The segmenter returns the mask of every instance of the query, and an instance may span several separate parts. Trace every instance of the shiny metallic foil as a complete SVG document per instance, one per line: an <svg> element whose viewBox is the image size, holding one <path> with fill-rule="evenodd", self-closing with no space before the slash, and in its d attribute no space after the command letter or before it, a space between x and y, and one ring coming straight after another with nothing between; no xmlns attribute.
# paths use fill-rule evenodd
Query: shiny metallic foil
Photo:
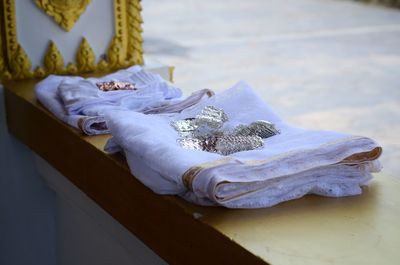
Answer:
<svg viewBox="0 0 400 265"><path fill-rule="evenodd" d="M193 134L198 127L194 118L190 118L183 120L179 120L171 123L171 126L175 128L175 130L179 133L181 137L189 137L193 136Z"/></svg>
<svg viewBox="0 0 400 265"><path fill-rule="evenodd" d="M210 136L216 133L216 129L221 128L228 118L224 111L215 107L211 106L206 106L201 112L201 113L194 118L189 118L184 120L180 120L170 123L179 133L181 137L205 137Z"/></svg>
<svg viewBox="0 0 400 265"><path fill-rule="evenodd" d="M280 133L271 122L260 120L255 122L254 122L249 125L239 125L234 129L232 134L234 135L241 136L258 136L262 138L267 138L275 135Z"/></svg>
<svg viewBox="0 0 400 265"><path fill-rule="evenodd" d="M227 155L238 152L243 151L253 150L263 146L263 142L262 138L267 138L280 133L273 124L267 121L260 120L247 125L239 125L232 130L226 131L220 129L229 118L224 111L213 106L207 106L194 118L190 118L173 122L171 124L179 134L181 138L177 141L183 148L218 153L223 155Z"/></svg>
<svg viewBox="0 0 400 265"><path fill-rule="evenodd" d="M214 129L221 128L224 123L228 120L228 118L224 111L221 109L217 108L213 106L207 106L201 111L200 115L196 115L196 122L199 126L203 125Z"/></svg>
<svg viewBox="0 0 400 265"><path fill-rule="evenodd" d="M198 150L217 153L224 155L228 155L236 152L252 150L263 146L263 140L258 136L237 136L226 135L222 136L213 136L205 138L200 139L196 138L182 138L178 139L178 143L184 148L187 149Z"/></svg>
<svg viewBox="0 0 400 265"><path fill-rule="evenodd" d="M253 150L263 146L263 141L261 137L257 136L234 136L228 135L226 136L218 137L215 144L215 152L216 152L223 155L227 155L243 151Z"/></svg>

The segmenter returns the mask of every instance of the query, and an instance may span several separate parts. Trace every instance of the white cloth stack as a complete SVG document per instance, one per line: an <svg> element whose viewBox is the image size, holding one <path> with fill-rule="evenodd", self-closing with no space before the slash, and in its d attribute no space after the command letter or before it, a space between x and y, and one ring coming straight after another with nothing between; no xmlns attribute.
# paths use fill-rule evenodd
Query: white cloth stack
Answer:
<svg viewBox="0 0 400 265"><path fill-rule="evenodd" d="M104 112L112 110L127 110L152 113L153 112L179 112L184 108L194 104L210 95L211 97L211 90L201 90L197 93L186 98L182 97L181 90L168 83L158 75L143 70L138 66L134 66L127 69L118 71L112 74L104 76L100 78L84 78L76 76L60 76L52 75L37 84L35 90L38 100L51 112L59 119L74 127L82 130L85 134L92 135L109 133L104 117ZM134 83L135 90L102 91L97 87L96 83L101 82L109 82L112 81Z"/></svg>
<svg viewBox="0 0 400 265"><path fill-rule="evenodd" d="M133 175L155 192L161 194L176 194L192 202L203 205L220 205L231 208L252 208L269 207L288 200L299 198L307 194L314 194L333 197L356 195L362 192L361 186L366 185L372 177L371 172L378 172L381 167L378 160L382 150L378 144L369 138L328 131L308 130L294 127L284 122L259 98L245 82L241 81L233 87L177 114L145 115L141 113L122 111L107 112L106 117L113 138L106 145L105 150L111 152L123 151ZM227 156L209 152L183 149L177 141L179 136L170 123L174 121L194 117L207 105L223 109L229 118L225 125L231 128L239 124L249 124L257 120L266 120L272 122L281 133L263 140L264 146L255 150L238 152Z"/></svg>

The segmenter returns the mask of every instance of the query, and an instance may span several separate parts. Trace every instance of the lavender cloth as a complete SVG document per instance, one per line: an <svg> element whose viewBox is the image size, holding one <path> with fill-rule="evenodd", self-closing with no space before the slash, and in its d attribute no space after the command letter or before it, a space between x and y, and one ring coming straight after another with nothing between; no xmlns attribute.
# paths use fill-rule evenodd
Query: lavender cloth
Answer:
<svg viewBox="0 0 400 265"><path fill-rule="evenodd" d="M160 113L164 112L178 112L187 107L192 105L209 96L210 90L203 90L188 97L183 97L180 89L163 80L160 76L143 70L138 66L134 66L127 69L118 71L112 74L99 78L84 78L76 76L60 76L52 75L37 84L35 91L38 100L51 112L59 119L76 128L81 129L86 135L92 135L109 133L104 117L105 111L121 110L140 111L151 113L156 112ZM134 83L137 90L133 91L111 91L105 92L97 89L96 82L119 81Z"/></svg>
<svg viewBox="0 0 400 265"><path fill-rule="evenodd" d="M158 107L161 101L179 98L182 96L181 90L163 80L160 76L143 70L139 66L135 66L123 71L119 71L113 74L105 76L101 78L89 78L85 79L80 77L72 77L64 78L58 87L58 92L68 115L102 116L106 110L124 110L141 111L146 108ZM133 83L137 90L129 90L103 91L97 88L96 82L108 82L110 81L117 81Z"/></svg>
<svg viewBox="0 0 400 265"><path fill-rule="evenodd" d="M176 194L192 202L203 205L220 205L231 208L252 208L269 207L288 200L299 198L307 194L315 194L334 197L356 195L362 192L361 186L366 185L372 177L371 172L378 172L381 167L377 159L381 153L381 147L369 138L328 131L308 130L294 127L281 120L252 90L246 83L240 82L233 87L185 110L178 114L145 115L141 113L121 111L107 112L106 117L113 138L106 145L105 150L111 152L123 151L133 175L155 192L161 194ZM196 116L205 105L212 105L223 109L229 117L226 130L240 124L248 124L256 120L267 120L275 124L282 134L265 139L263 148L235 153L227 156L196 150L183 149L177 142L179 135L169 124L173 121Z"/></svg>

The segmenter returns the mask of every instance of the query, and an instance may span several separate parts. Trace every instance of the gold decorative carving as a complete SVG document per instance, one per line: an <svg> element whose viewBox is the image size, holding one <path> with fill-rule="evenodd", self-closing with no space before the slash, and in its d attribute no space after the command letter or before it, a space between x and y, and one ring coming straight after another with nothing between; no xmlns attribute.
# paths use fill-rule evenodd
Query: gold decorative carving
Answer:
<svg viewBox="0 0 400 265"><path fill-rule="evenodd" d="M1 55L0 60L0 75L2 75L5 70L6 70L3 58ZM0 48L1 50L1 45Z"/></svg>
<svg viewBox="0 0 400 265"><path fill-rule="evenodd" d="M51 41L46 52L44 59L44 64L46 71L47 72L51 73L60 74L64 73L64 62L63 57L58 49L56 45L53 41Z"/></svg>
<svg viewBox="0 0 400 265"><path fill-rule="evenodd" d="M72 63L68 63L67 68L67 73L73 75L78 74L78 69L76 65Z"/></svg>
<svg viewBox="0 0 400 265"><path fill-rule="evenodd" d="M127 20L128 30L127 35L128 39L127 56L127 60L132 64L143 64L143 51L142 46L143 40L141 35L142 31L141 25L143 22L141 14L142 7L141 6L140 1L132 0L127 0Z"/></svg>
<svg viewBox="0 0 400 265"><path fill-rule="evenodd" d="M86 38L83 38L78 50L76 57L78 71L83 72L90 72L95 70L96 69L96 65L95 61L96 59L95 55Z"/></svg>
<svg viewBox="0 0 400 265"><path fill-rule="evenodd" d="M115 22L115 30L116 34L115 37L120 41L121 47L120 52L123 53L125 58L124 65L126 60L130 64L143 64L143 56L142 43L143 41L141 35L142 30L141 26L142 22L142 18L140 13L142 9L141 6L140 1L136 0L115 0L114 8L116 21ZM116 67L123 67L123 65L117 65Z"/></svg>
<svg viewBox="0 0 400 265"><path fill-rule="evenodd" d="M123 45L121 41L120 41L118 37L114 37L108 50L107 55L107 62L110 68L113 69L123 66L128 64L124 57L123 49Z"/></svg>
<svg viewBox="0 0 400 265"><path fill-rule="evenodd" d="M54 19L56 23L60 25L65 31L70 31L83 12L85 11L87 6L92 0L35 0L36 5L41 9L48 15Z"/></svg>
<svg viewBox="0 0 400 265"><path fill-rule="evenodd" d="M100 59L100 60L97 65L97 70L100 72L106 72L108 70L112 69L109 65L106 59L104 58ZM103 57L105 57L104 55Z"/></svg>
<svg viewBox="0 0 400 265"><path fill-rule="evenodd" d="M36 67L32 73L30 60L23 48L18 42L17 36L15 10L15 0L0 0L2 7L0 11L0 31L1 35L0 42L0 79L18 79L35 77L40 78L44 77L50 74L69 74L73 75L88 72L104 72L126 67L135 64L143 64L143 53L141 31L142 18L140 14L141 10L140 0L114 0L114 18L115 34L111 41L106 54L102 55L97 65L95 55L88 41L84 37L76 54L76 62L70 62L65 68L63 57L55 43L51 41L46 51L43 61L43 66ZM79 7L84 11L90 0L35 0L37 4L47 12L58 14L53 16L54 20L57 15L59 21L67 26L72 27L79 16L69 22L61 22L67 18L70 19L73 13ZM58 11L67 7L74 10L65 10L62 14ZM86 3L85 8L80 3Z"/></svg>
<svg viewBox="0 0 400 265"><path fill-rule="evenodd" d="M31 71L31 63L26 53L22 47L23 46L17 45L17 48L13 55L13 56L10 62L10 67L12 76L16 79L20 79L32 77L33 75Z"/></svg>
<svg viewBox="0 0 400 265"><path fill-rule="evenodd" d="M0 80L5 79L6 79L5 77L7 69L5 64L3 52L3 41L1 37L0 39ZM1 19L0 20L0 28L1 28L3 20ZM0 17L1 18L2 18L1 16Z"/></svg>
<svg viewBox="0 0 400 265"><path fill-rule="evenodd" d="M3 50L2 46L3 46L2 42L3 42L2 38L0 36L0 79L3 75L3 74L6 69L5 63L4 61ZM2 19L0 21L0 29L2 24ZM1 18L3 17L0 17Z"/></svg>
<svg viewBox="0 0 400 265"><path fill-rule="evenodd" d="M11 80L12 78L12 76L10 72L9 71L5 71L1 77L0 75L1 80Z"/></svg>
<svg viewBox="0 0 400 265"><path fill-rule="evenodd" d="M16 24L15 9L15 5L13 0L5 0L3 4L3 11L4 13L2 18L2 22L4 22L4 26L5 36L4 35L6 50L6 55L7 60L11 60L12 57L17 48L18 43L17 40Z"/></svg>
<svg viewBox="0 0 400 265"><path fill-rule="evenodd" d="M46 72L44 68L42 67L36 67L36 69L34 71L34 76L37 78L42 78L46 76Z"/></svg>
<svg viewBox="0 0 400 265"><path fill-rule="evenodd" d="M0 80L7 80L11 79L11 73L6 69L3 57L1 55L0 60Z"/></svg>

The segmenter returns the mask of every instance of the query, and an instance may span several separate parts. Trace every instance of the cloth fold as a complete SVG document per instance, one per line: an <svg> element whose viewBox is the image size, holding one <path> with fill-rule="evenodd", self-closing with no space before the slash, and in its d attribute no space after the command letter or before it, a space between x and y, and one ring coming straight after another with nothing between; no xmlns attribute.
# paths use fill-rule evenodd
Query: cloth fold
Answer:
<svg viewBox="0 0 400 265"><path fill-rule="evenodd" d="M123 71L119 71L110 75L105 76L101 78L89 78L85 79L80 77L74 77L64 78L58 87L58 92L68 115L75 115L102 116L106 110L128 110L139 111L154 106L158 107L160 101L178 98L182 96L181 90L169 84L159 76L145 71L136 66ZM109 82L112 81L133 83L137 90L126 90L104 91L100 90L96 84L100 82Z"/></svg>
<svg viewBox="0 0 400 265"><path fill-rule="evenodd" d="M105 134L109 132L104 116L104 112L118 110L126 110L151 113L154 112L160 113L165 112L178 112L187 107L209 96L210 90L205 90L199 94L183 97L180 89L170 84L164 80L158 75L145 71L139 66L135 66L98 78L85 78L77 76L60 76L52 75L37 84L35 91L37 99L51 112L59 119L89 135ZM130 90L103 91L98 88L97 83L110 81L121 82L125 82L134 84L135 90Z"/></svg>
<svg viewBox="0 0 400 265"><path fill-rule="evenodd" d="M173 115L146 115L139 113L120 111L107 112L105 116L112 136L104 149L110 152L122 151L126 157L132 174L155 192L161 194L176 194L189 201L203 205L220 205L231 208L256 208L272 206L285 201L301 197L307 194L314 194L334 197L356 195L362 193L361 186L366 185L372 177L371 172L378 172L381 168L378 159L383 149L374 141L369 138L328 131L302 129L289 125L279 118L253 91L243 80L229 89ZM227 156L204 151L183 149L177 142L179 135L171 126L171 122L196 116L204 107L209 105L223 109L229 117L225 129L229 130L240 124L249 124L257 120L266 120L273 123L281 133L263 140L265 145L259 149L234 153Z"/></svg>

